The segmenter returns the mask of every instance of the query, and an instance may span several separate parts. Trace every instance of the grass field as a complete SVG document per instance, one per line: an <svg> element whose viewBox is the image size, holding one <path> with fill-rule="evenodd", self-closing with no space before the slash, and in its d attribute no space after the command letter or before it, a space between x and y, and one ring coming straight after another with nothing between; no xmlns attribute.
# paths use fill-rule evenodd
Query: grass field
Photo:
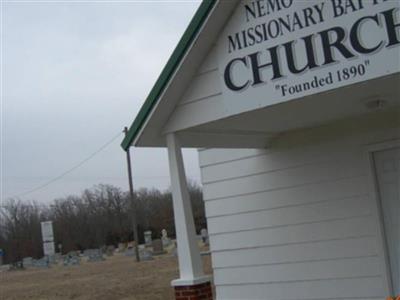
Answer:
<svg viewBox="0 0 400 300"><path fill-rule="evenodd" d="M178 271L177 258L170 255L157 256L153 261L136 263L134 257L129 257L117 254L101 262L86 262L83 258L80 265L66 267L59 264L48 269L29 269L17 271L0 272L0 300L15 300L32 299L39 300L76 299L117 300L121 299L132 300L157 300L174 299L173 290L170 285L171 280L178 278ZM203 261L206 274L211 274L210 256L205 256Z"/></svg>

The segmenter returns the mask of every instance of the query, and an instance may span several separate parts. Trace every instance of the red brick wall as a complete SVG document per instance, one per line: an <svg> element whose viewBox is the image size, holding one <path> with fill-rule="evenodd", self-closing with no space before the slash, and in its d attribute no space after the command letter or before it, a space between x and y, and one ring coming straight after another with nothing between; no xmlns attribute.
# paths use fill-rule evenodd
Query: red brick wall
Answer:
<svg viewBox="0 0 400 300"><path fill-rule="evenodd" d="M187 286L176 286L175 289L175 299L178 300L213 300L212 288L210 282L206 282L208 283L197 284L199 285Z"/></svg>

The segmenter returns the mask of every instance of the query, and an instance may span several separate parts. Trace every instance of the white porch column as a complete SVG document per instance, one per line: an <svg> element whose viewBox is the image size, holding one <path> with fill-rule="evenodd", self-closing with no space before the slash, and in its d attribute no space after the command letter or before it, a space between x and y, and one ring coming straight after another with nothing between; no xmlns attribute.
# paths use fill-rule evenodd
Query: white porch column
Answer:
<svg viewBox="0 0 400 300"><path fill-rule="evenodd" d="M178 258L180 274L180 278L171 282L173 286L183 286L194 285L209 281L210 277L204 275L200 253L198 247L190 199L188 191L186 178L183 161L181 147L179 140L175 133L167 134L166 139L167 143L171 182L175 223L178 251Z"/></svg>

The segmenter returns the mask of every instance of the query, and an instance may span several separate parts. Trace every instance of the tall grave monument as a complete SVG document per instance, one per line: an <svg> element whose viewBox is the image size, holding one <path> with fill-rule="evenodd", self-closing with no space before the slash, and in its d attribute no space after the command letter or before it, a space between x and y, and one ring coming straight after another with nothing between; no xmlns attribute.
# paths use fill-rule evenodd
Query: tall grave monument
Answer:
<svg viewBox="0 0 400 300"><path fill-rule="evenodd" d="M54 255L55 253L54 237L52 221L44 221L46 222L41 222L41 227L43 246L43 251L45 256L50 257Z"/></svg>

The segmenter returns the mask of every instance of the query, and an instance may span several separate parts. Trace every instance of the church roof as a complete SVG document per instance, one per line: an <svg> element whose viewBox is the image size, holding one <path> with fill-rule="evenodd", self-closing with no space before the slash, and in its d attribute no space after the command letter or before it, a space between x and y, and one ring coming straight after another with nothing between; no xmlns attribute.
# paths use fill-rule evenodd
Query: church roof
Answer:
<svg viewBox="0 0 400 300"><path fill-rule="evenodd" d="M185 56L188 50L194 42L205 21L217 2L217 0L203 0L197 11L191 21L180 40L168 61L157 80L129 129L127 134L121 144L122 148L126 151L130 146L139 133L141 128L143 127L153 108L160 98L167 85L172 78L178 67Z"/></svg>

